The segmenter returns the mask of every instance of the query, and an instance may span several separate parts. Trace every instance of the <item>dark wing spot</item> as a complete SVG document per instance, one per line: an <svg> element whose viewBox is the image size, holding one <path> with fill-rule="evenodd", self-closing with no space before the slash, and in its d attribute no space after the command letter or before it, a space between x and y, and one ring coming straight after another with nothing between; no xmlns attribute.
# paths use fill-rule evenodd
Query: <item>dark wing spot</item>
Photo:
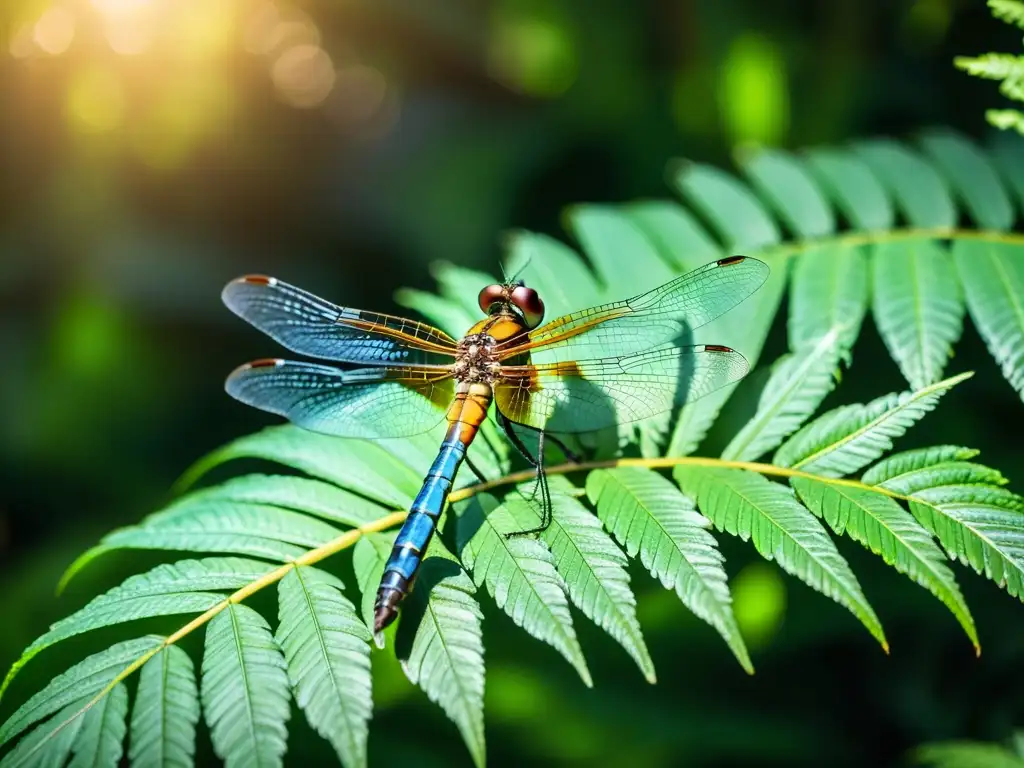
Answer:
<svg viewBox="0 0 1024 768"><path fill-rule="evenodd" d="M706 344L708 345L704 345L704 351L710 352L725 353L732 353L736 351L731 348L726 346L720 345Z"/></svg>
<svg viewBox="0 0 1024 768"><path fill-rule="evenodd" d="M242 282L259 285L270 285L276 282L275 278L263 275L248 275L240 279L240 282Z"/></svg>
<svg viewBox="0 0 1024 768"><path fill-rule="evenodd" d="M248 367L252 369L275 367L283 364L285 360L279 359L259 359L249 363Z"/></svg>
<svg viewBox="0 0 1024 768"><path fill-rule="evenodd" d="M727 257L717 260L718 266L728 266L740 263L746 260L745 256L738 255L734 256Z"/></svg>

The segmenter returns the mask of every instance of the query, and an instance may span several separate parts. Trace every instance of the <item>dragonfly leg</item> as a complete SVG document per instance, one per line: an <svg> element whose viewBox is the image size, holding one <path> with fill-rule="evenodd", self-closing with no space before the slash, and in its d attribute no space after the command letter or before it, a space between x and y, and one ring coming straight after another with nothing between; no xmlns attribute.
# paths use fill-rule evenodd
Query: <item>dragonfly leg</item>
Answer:
<svg viewBox="0 0 1024 768"><path fill-rule="evenodd" d="M502 426L510 441L529 463L537 469L536 483L527 501L534 502L539 491L541 498L541 525L535 528L507 533L508 538L542 533L551 524L551 498L546 474L544 470L544 445L546 433L542 430L535 430L538 434L538 452L535 457L515 432L509 419L501 414Z"/></svg>
<svg viewBox="0 0 1024 768"><path fill-rule="evenodd" d="M582 463L582 458L568 447L562 440L542 430L527 425L517 424L520 428L541 434L546 435L546 439L558 447L569 463L577 464ZM499 412L502 427L506 434L523 456L535 466L535 462L513 429L513 422L503 414Z"/></svg>
<svg viewBox="0 0 1024 768"><path fill-rule="evenodd" d="M467 456L464 460L465 463L480 483L484 483L488 482L487 478L477 466Z"/></svg>

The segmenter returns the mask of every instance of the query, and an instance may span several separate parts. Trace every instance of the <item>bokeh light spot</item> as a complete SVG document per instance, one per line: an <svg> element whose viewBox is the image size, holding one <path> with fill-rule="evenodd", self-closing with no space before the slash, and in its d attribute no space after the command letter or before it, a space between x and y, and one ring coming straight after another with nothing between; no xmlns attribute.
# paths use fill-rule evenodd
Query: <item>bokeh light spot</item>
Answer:
<svg viewBox="0 0 1024 768"><path fill-rule="evenodd" d="M34 26L33 37L37 46L50 55L59 55L68 50L75 36L75 17L69 10L58 7L50 7L40 18Z"/></svg>
<svg viewBox="0 0 1024 768"><path fill-rule="evenodd" d="M142 54L149 50L154 41L157 25L155 15L151 7L142 6L129 12L110 15L105 21L105 31L108 43L113 51L121 55L129 56Z"/></svg>
<svg viewBox="0 0 1024 768"><path fill-rule="evenodd" d="M778 145L785 136L789 127L790 109L787 75L780 51L772 41L757 33L748 33L738 37L731 45L722 67L722 78L719 90L719 104L725 131L734 143L750 143L764 145Z"/></svg>
<svg viewBox="0 0 1024 768"><path fill-rule="evenodd" d="M577 55L569 27L553 18L511 16L501 15L496 19L488 52L488 65L492 75L509 87L527 94L549 98L563 94L576 80L578 69Z"/></svg>
<svg viewBox="0 0 1024 768"><path fill-rule="evenodd" d="M778 568L764 563L756 562L744 567L731 583L734 613L743 637L752 648L764 645L775 635L785 615L786 599L786 589Z"/></svg>
<svg viewBox="0 0 1024 768"><path fill-rule="evenodd" d="M383 74L372 66L358 64L342 68L335 73L334 87L328 107L329 114L332 120L343 126L358 126L373 120L380 112L387 96L387 82Z"/></svg>
<svg viewBox="0 0 1024 768"><path fill-rule="evenodd" d="M123 122L125 107L125 97L122 84L113 72L107 69L93 68L76 73L71 81L67 94L66 113L71 124L84 132L97 133L113 130Z"/></svg>
<svg viewBox="0 0 1024 768"><path fill-rule="evenodd" d="M14 58L21 59L29 58L38 52L36 45L34 29L33 25L25 24L17 28L10 37L9 42L9 52Z"/></svg>
<svg viewBox="0 0 1024 768"><path fill-rule="evenodd" d="M289 48L280 55L273 65L271 75L280 97L291 106L307 108L316 106L322 103L330 93L335 81L335 70L330 56L319 46L308 44L301 44Z"/></svg>

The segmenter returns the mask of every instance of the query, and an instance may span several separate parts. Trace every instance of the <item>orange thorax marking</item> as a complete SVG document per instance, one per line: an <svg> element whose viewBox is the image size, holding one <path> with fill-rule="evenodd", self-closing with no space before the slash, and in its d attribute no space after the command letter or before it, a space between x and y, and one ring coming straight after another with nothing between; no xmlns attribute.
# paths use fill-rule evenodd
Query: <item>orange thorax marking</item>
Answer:
<svg viewBox="0 0 1024 768"><path fill-rule="evenodd" d="M463 444L468 445L473 439L484 420L493 397L493 392L489 385L479 382L460 384L454 399L447 413L447 419L449 423L448 437L458 437Z"/></svg>

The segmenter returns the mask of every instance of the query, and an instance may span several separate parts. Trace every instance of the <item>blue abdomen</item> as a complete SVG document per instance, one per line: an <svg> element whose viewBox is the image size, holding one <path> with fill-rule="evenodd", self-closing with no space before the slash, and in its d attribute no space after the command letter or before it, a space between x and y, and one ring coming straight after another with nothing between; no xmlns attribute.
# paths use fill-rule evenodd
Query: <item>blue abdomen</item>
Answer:
<svg viewBox="0 0 1024 768"><path fill-rule="evenodd" d="M377 633L392 622L397 615L397 605L411 589L425 552L436 529L439 518L451 489L456 474L465 457L467 446L458 436L449 436L442 444L438 454L432 465L400 531L385 567L375 604L374 628Z"/></svg>

